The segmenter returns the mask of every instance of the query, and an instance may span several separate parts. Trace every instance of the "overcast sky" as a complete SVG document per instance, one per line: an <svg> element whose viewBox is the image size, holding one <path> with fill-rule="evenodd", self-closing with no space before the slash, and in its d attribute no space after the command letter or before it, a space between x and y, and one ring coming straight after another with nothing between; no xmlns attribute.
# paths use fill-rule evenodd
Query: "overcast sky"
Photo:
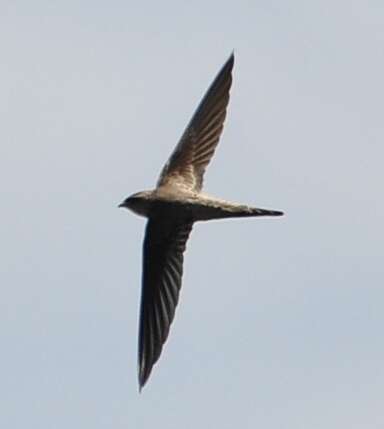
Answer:
<svg viewBox="0 0 384 429"><path fill-rule="evenodd" d="M0 342L0 426L4 428L75 429L127 428L358 429L383 429L384 362L384 264L383 260L384 234L384 121L384 3L378 0L350 1L335 0L146 2L118 1L3 1L0 10L0 192ZM206 175L205 191L219 197L286 212L285 218L233 220L197 224L188 243L181 299L168 342L143 392L138 395L136 353L144 220L116 206L132 192L151 188L207 87L234 48L235 54L234 78L228 114L221 142Z"/></svg>

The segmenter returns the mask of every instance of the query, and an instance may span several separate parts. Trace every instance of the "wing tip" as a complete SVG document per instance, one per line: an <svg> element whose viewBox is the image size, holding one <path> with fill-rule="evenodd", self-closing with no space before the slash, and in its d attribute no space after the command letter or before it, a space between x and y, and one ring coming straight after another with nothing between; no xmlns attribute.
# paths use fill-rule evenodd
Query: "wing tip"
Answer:
<svg viewBox="0 0 384 429"><path fill-rule="evenodd" d="M232 71L234 64L234 49L233 49L230 54L223 67L222 68L223 72L225 70L228 70L230 72Z"/></svg>
<svg viewBox="0 0 384 429"><path fill-rule="evenodd" d="M208 90L207 93L208 93L210 88L214 87L216 82L219 80L221 80L223 76L231 75L234 64L234 51L233 49L228 58L217 74L211 86Z"/></svg>
<svg viewBox="0 0 384 429"><path fill-rule="evenodd" d="M149 378L152 368L152 366L148 368L146 365L139 365L138 372L138 387L139 393L141 393L143 388L147 382Z"/></svg>

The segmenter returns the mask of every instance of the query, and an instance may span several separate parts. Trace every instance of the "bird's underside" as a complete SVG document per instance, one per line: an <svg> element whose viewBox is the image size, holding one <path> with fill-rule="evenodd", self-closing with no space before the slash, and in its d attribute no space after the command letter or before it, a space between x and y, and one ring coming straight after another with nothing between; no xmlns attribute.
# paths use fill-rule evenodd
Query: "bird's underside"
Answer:
<svg viewBox="0 0 384 429"><path fill-rule="evenodd" d="M205 194L193 192L184 192L168 193L160 192L158 189L145 194L145 197L138 197L136 203L136 209L132 210L140 215L153 218L169 217L171 212L173 218L182 219L186 219L192 222L241 217L270 216L279 216L283 214L281 211L252 207L209 196Z"/></svg>
<svg viewBox="0 0 384 429"><path fill-rule="evenodd" d="M231 75L234 59L233 53L217 75L198 107L175 149L162 171L155 190L139 192L129 197L120 205L148 218L143 248L143 265L142 290L139 330L139 358L138 369L140 390L147 381L154 365L160 356L163 345L167 338L178 301L183 271L183 254L194 222L234 217L279 216L284 213L278 211L251 207L207 196L201 192L205 170L213 155L222 132L232 79Z"/></svg>

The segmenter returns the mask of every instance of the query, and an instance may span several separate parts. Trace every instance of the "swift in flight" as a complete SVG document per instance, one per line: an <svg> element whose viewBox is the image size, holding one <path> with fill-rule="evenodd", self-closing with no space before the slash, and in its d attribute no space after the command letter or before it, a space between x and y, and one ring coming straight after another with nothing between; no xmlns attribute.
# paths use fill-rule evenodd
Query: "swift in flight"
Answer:
<svg viewBox="0 0 384 429"><path fill-rule="evenodd" d="M203 98L168 161L164 166L154 190L138 192L125 199L119 206L127 208L137 214L148 218L143 247L143 260L142 291L139 330L138 359L138 375L140 390L148 380L153 366L159 358L173 320L181 286L183 267L183 254L194 222L226 218L268 216L283 216L281 211L256 208L215 198L202 193L204 172L214 153L222 131L229 99L234 59L233 53L219 72Z"/></svg>

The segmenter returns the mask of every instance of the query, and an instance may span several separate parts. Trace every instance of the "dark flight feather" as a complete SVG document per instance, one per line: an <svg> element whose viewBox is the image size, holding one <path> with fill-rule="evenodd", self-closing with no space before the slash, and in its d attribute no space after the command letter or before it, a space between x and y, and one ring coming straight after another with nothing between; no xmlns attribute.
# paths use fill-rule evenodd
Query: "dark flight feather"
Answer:
<svg viewBox="0 0 384 429"><path fill-rule="evenodd" d="M205 170L213 155L219 140L222 131L229 99L229 93L232 81L232 72L234 61L233 53L219 72L203 98L183 134L179 142L162 171L156 187L169 186L182 186L192 191L200 191L203 185L203 178Z"/></svg>
<svg viewBox="0 0 384 429"><path fill-rule="evenodd" d="M139 336L139 366L138 371L140 390L148 379L153 366L159 357L164 343L168 337L170 326L173 320L179 296L183 270L183 253L186 247L186 243L192 228L192 223L175 223L171 220L161 219L149 219L147 224L143 249L143 268L142 291Z"/></svg>

